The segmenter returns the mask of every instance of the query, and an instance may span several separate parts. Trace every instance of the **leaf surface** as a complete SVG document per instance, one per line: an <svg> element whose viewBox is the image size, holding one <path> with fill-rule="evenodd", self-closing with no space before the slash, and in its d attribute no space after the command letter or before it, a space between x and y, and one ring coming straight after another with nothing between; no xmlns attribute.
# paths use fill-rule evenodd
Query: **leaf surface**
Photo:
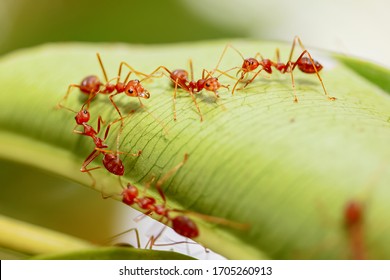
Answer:
<svg viewBox="0 0 390 280"><path fill-rule="evenodd" d="M141 188L154 176L160 178L183 159L185 153L189 154L189 161L163 185L169 206L219 217L249 225L249 230L220 225L208 220L194 218L200 227L199 241L207 247L230 258L271 258L280 259L303 258L353 258L356 248L343 221L344 207L351 201L360 201L364 206L363 245L365 257L374 258L390 258L389 184L390 180L390 150L388 146L390 135L390 99L383 84L389 70L381 69L380 81L363 79L354 69L346 66L330 53L311 54L324 65L321 76L330 95L336 97L336 102L327 100L316 76L294 72L298 102L294 104L290 76L276 73L259 77L243 90L236 91L234 96L222 89L216 102L213 93L204 92L196 97L205 121L200 122L198 112L187 92L179 90L177 100L177 121L173 122L172 89L169 78L163 77L144 82L144 86L151 92L151 99L142 101L147 109L140 109L138 99L120 95L114 98L123 115L136 110L126 121L120 140L119 151L134 153L142 149L141 157L121 156L126 168L122 183L132 182ZM88 186L92 184L88 175L79 172L82 163L94 147L89 138L73 134L74 114L66 110L54 110L55 106L65 93L69 84L78 83L86 76L94 74L103 78L95 56L95 52L100 52L110 79L116 77L119 61L126 61L137 70L149 73L161 64L171 69L187 68L189 57L193 60L196 78L200 78L201 69L213 69L226 42L217 41L200 43L153 46L136 46L117 44L65 44L47 45L10 54L0 60L1 93L0 98L0 156L35 166ZM282 60L287 60L289 45L251 41L232 41L245 56L251 56L260 51L263 56L273 58L275 47L281 48ZM94 189L120 200L121 187L117 178L103 169L91 172L97 182ZM90 109L94 128L99 114L107 122L117 119L118 115L107 96L102 95L92 102ZM242 58L232 51L228 51L220 66L223 70L242 65ZM85 97L75 88L65 104L74 110L79 110ZM119 125L113 125L107 140L110 149L115 150ZM221 75L220 83L233 85L235 81ZM152 187L147 192L158 198L156 190ZM101 165L101 157L90 165Z"/></svg>

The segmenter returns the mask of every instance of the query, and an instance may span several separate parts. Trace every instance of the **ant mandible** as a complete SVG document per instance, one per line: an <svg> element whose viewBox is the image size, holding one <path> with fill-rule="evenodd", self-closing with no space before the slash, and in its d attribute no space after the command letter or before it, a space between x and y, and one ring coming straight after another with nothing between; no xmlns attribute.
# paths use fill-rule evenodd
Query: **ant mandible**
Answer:
<svg viewBox="0 0 390 280"><path fill-rule="evenodd" d="M239 82L244 80L248 73L252 72L261 67L253 76L250 80L246 82L243 88L254 81L254 80L263 70L272 75L272 67L281 73L290 73L291 77L294 97L294 102L299 102L295 90L295 82L293 72L297 66L303 73L310 74L316 74L320 82L327 99L333 101L337 98L329 96L319 72L323 67L319 62L314 60L309 52L303 45L299 37L295 36L290 53L288 61L285 63L281 63L280 58L279 49L276 49L276 55L277 61L275 62L269 59L264 58L260 53L257 53L254 58L244 58L242 54L233 46L229 44L225 46L218 63L219 64L229 47L236 51L241 57L243 59L243 63L241 67L235 67L228 70L225 72L235 69L239 69L237 73L241 73L241 75L234 86L232 92L233 95ZM302 52L295 62L292 61L293 52L297 43L301 46Z"/></svg>

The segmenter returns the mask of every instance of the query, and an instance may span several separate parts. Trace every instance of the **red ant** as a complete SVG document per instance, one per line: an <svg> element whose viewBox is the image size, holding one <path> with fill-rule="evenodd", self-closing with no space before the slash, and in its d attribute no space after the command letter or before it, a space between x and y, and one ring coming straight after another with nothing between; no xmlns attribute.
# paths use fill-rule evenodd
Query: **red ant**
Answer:
<svg viewBox="0 0 390 280"><path fill-rule="evenodd" d="M244 88L254 80L263 70L272 75L272 66L281 73L290 73L294 95L294 102L298 102L295 90L295 84L293 72L297 66L305 74L316 74L320 82L326 97L330 100L336 100L336 98L330 96L326 90L319 72L323 67L319 62L314 60L309 52L306 50L298 36L296 36L293 41L292 47L290 53L287 63L280 62L279 48L276 51L277 63L269 59L265 59L260 53L256 53L255 58L244 58L242 54L234 47L230 44L225 47L219 60L218 65L221 61L228 48L229 47L236 51L243 59L243 63L241 67L235 67L229 70L239 68L237 74L241 72L241 76L237 81L233 88L232 93L233 94L239 82L244 80L248 73L255 71L258 67L262 67L253 76L250 80L245 83ZM303 51L295 62L292 61L292 56L297 42Z"/></svg>
<svg viewBox="0 0 390 280"><path fill-rule="evenodd" d="M371 176L366 191L367 193L364 201L357 199L350 200L346 205L344 209L343 218L345 227L347 232L351 250L351 255L353 259L368 259L365 246L364 229L364 217L366 209L367 202L371 197L372 193L372 189L378 185L378 181L382 173L388 171L388 162L383 162L375 171Z"/></svg>
<svg viewBox="0 0 390 280"><path fill-rule="evenodd" d="M177 88L179 87L189 93L195 105L200 116L200 120L203 121L203 117L199 107L196 101L194 94L200 92L204 89L213 92L216 98L219 98L218 90L222 87L228 89L228 86L223 85L219 83L218 77L213 77L213 73L218 70L222 74L226 73L217 69L217 68L210 72L203 68L202 74L202 78L195 81L194 78L194 74L192 61L190 58L189 62L190 68L191 80L188 79L189 75L187 71L182 69L178 69L171 71L164 66L160 66L149 75L152 75L160 69L164 70L168 73L171 80L173 84L175 89L173 97L174 111L174 119L176 122L176 100Z"/></svg>
<svg viewBox="0 0 390 280"><path fill-rule="evenodd" d="M166 222L171 222L173 230L179 234L185 237L190 238L194 238L199 235L199 231L196 224L189 218L183 215L180 215L173 218L170 216L170 212L175 211L166 207L166 198L161 188L161 186L165 180L166 180L174 173L183 166L188 159L188 154L185 154L183 161L181 162L172 169L161 179L156 183L156 187L160 195L163 200L163 204L159 205L156 200L152 197L148 196L140 196L137 187L129 183L122 193L122 202L130 206L136 204L142 209L147 210L146 214L148 215L154 213L161 216L160 222L166 219ZM160 233L158 236L162 235ZM157 236L155 240L158 238Z"/></svg>
<svg viewBox="0 0 390 280"><path fill-rule="evenodd" d="M364 211L363 206L360 202L356 201L350 201L346 206L344 212L344 221L346 228L350 241L353 259L366 259L366 256L364 248L363 227L363 213Z"/></svg>
<svg viewBox="0 0 390 280"><path fill-rule="evenodd" d="M85 130L81 131L74 129L73 132L79 134L91 137L95 145L95 147L91 154L86 158L80 170L82 172L86 172L90 175L89 171L94 170L101 167L96 167L88 169L87 170L87 166L100 154L104 154L103 160L103 164L106 169L111 173L120 176L124 175L124 166L118 155L123 153L123 152L107 150L105 149L109 147L103 142L107 139L109 131L112 125L119 121L122 121L122 118L116 120L108 124L103 138L97 137L97 135L100 131L101 125L104 122L100 115L98 119L97 131L91 126L87 123L90 118L90 114L87 109L82 108L76 115L75 118L77 125L82 125ZM119 137L121 130L120 131L117 138L117 146L119 146ZM141 154L141 150L136 154L131 154L134 156L138 156Z"/></svg>
<svg viewBox="0 0 390 280"><path fill-rule="evenodd" d="M158 192L163 201L163 204L157 204L156 199L150 196L140 195L137 187L129 183L122 193L122 202L130 206L137 204L141 209L146 210L145 215L156 214L162 217L159 220L160 222L171 223L174 231L179 234L187 238L195 238L199 236L199 230L195 222L185 215L181 214L171 218L171 212L187 213L188 211L167 208L166 203L166 198L161 187L163 183L183 166L188 159L188 154L185 154L183 161L178 164L154 184ZM191 213L204 219L216 222L220 224L224 224L240 228L246 229L248 225L245 225L229 221L222 218L212 217L197 213ZM162 235L162 230L158 235L150 240L151 246ZM146 191L149 186L144 189Z"/></svg>
<svg viewBox="0 0 390 280"><path fill-rule="evenodd" d="M150 93L142 86L141 81L137 79L128 81L131 74L134 73L137 75L146 77L144 79L150 78L151 76L135 70L135 69L125 62L121 61L118 72L118 76L113 79L108 80L107 74L102 61L99 53L96 53L97 57L106 83L104 85L97 76L89 76L82 80L81 85L75 84L71 84L68 86L68 90L66 94L63 98L58 104L57 107L64 107L61 103L62 101L66 100L72 88L75 87L79 88L82 92L88 94L89 96L88 100L84 103L89 105L92 100L99 94L110 94L109 97L110 101L115 108L121 119L122 115L118 107L114 101L113 97L119 94L124 92L127 96L136 97L138 98L141 105L142 106L141 98L148 99L150 98ZM120 78L123 66L127 66L130 70L125 79L124 82L120 82ZM111 83L111 81L117 79L115 84ZM114 93L112 92L117 91Z"/></svg>
<svg viewBox="0 0 390 280"><path fill-rule="evenodd" d="M186 216L182 215L177 216L173 218L170 215L171 212L177 212L176 210L170 209L166 207L166 200L164 195L163 198L163 204L159 205L153 197L147 196L139 196L137 187L129 183L122 193L122 202L130 206L136 204L142 209L147 211L147 215L154 213L161 216L160 222L166 219L167 223L171 222L173 230L179 234L185 237L190 238L194 238L199 235L199 231L195 222Z"/></svg>

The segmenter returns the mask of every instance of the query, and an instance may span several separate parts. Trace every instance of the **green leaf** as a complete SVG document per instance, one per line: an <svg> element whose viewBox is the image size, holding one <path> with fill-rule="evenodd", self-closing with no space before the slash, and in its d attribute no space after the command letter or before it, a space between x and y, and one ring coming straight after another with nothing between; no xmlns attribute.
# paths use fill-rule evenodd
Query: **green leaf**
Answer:
<svg viewBox="0 0 390 280"><path fill-rule="evenodd" d="M151 250L131 248L111 247L101 248L80 251L62 254L53 254L39 255L31 259L48 260L164 260L168 259L183 260L190 260L194 258L174 252L167 251Z"/></svg>
<svg viewBox="0 0 390 280"><path fill-rule="evenodd" d="M230 258L273 258L280 259L303 258L354 258L358 249L368 258L390 258L390 224L389 213L390 151L388 144L390 137L390 97L378 84L388 77L383 75L376 80L367 80L329 54L323 53L314 57L324 64L321 76L330 95L336 97L336 101L328 101L316 76L294 72L298 103L293 102L290 75L273 74L268 77L259 77L245 89L236 92L233 97L227 90L220 90L220 98L216 103L214 95L206 92L196 97L205 120L201 123L196 108L187 93L179 90L177 101L177 121L173 122L172 99L173 90L167 77L156 78L143 84L151 92L151 99L143 101L147 109L141 110L137 99L124 96L114 97L123 114L136 110L125 122L119 149L124 152L143 152L139 158L123 155L126 172L122 182L132 182L141 188L154 176L160 178L183 159L185 153L189 154L189 161L163 185L169 206L215 216L250 225L248 231L195 218L200 228L199 241L207 247ZM95 55L100 51L109 77L115 77L119 63L124 60L141 72L149 73L159 65L164 65L170 69L186 68L189 57L193 59L196 76L203 69L213 69L226 42L211 42L156 46L142 46L91 44L65 44L49 45L13 53L2 58L0 62L1 105L0 116L0 157L30 164L90 187L92 182L88 175L79 172L82 163L94 147L88 138L73 134L74 114L66 110L54 110L55 106L65 93L69 84L78 83L85 77L92 74L102 76ZM364 204L364 222L361 228L362 238L354 234L361 247L355 244L343 221L344 208L351 201L358 201ZM282 60L286 60L291 46L253 41L233 41L234 45L247 57L261 51L263 56L272 58L276 47L280 48ZM101 169L92 172L96 182L95 190L120 200L121 187L116 176ZM99 114L107 123L119 117L106 95L100 95L91 105L90 109L94 128ZM229 50L220 67L224 69L242 65L242 58ZM84 98L75 88L65 105L79 111ZM109 147L115 151L118 125L113 125L107 140ZM235 81L221 75L220 83L233 85ZM158 198L156 190L152 187L147 192ZM100 157L90 167L100 164Z"/></svg>
<svg viewBox="0 0 390 280"><path fill-rule="evenodd" d="M36 254L61 252L63 253L75 250L80 250L94 247L93 245L83 240L73 237L51 230L34 225L4 216L0 214L0 248L7 248L8 253L12 251L19 254L32 255ZM18 254L12 254L16 257Z"/></svg>
<svg viewBox="0 0 390 280"><path fill-rule="evenodd" d="M377 85L385 91L389 93L390 91L390 87L389 70L384 68L380 66L367 61L362 61L352 57L347 57L339 55L336 57L342 62L348 67L349 67L357 73L372 83Z"/></svg>

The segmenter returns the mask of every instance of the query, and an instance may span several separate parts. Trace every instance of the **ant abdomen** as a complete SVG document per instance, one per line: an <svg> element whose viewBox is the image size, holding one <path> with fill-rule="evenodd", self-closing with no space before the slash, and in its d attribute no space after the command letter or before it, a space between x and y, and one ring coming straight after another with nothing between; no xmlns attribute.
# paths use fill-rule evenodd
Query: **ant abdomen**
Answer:
<svg viewBox="0 0 390 280"><path fill-rule="evenodd" d="M198 236L199 235L199 231L197 226L194 221L193 221L189 218L187 216L181 215L172 219L172 227L176 233L188 238L194 238Z"/></svg>
<svg viewBox="0 0 390 280"><path fill-rule="evenodd" d="M117 155L107 153L104 155L103 162L103 163L105 167L109 172L118 176L123 176L124 172L124 166L122 162Z"/></svg>
<svg viewBox="0 0 390 280"><path fill-rule="evenodd" d="M314 65L311 63L310 58L306 57L302 57L299 61L297 65L300 70L305 73L309 74L313 74L318 72L324 67L317 61L313 60L314 64Z"/></svg>
<svg viewBox="0 0 390 280"><path fill-rule="evenodd" d="M185 70L181 69L177 69L171 72L170 77L172 81L172 82L177 80L179 84L185 84L188 80L188 72Z"/></svg>
<svg viewBox="0 0 390 280"><path fill-rule="evenodd" d="M80 84L80 91L86 94L97 93L102 85L102 84L97 76L93 75L85 77Z"/></svg>

